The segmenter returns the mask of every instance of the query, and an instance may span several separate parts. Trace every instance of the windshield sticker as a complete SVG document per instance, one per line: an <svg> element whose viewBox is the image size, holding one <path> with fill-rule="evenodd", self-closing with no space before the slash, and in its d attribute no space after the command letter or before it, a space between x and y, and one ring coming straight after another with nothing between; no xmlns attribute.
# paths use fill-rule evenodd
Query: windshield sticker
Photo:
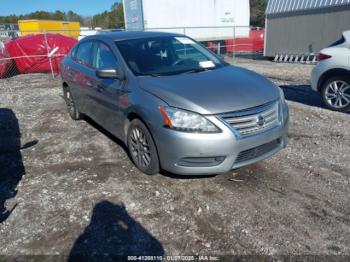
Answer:
<svg viewBox="0 0 350 262"><path fill-rule="evenodd" d="M180 43L185 44L194 44L196 43L192 40L188 38L184 37L176 37L175 39L179 41Z"/></svg>
<svg viewBox="0 0 350 262"><path fill-rule="evenodd" d="M211 61L201 61L203 62L199 62L199 66L202 68L210 68L215 67L215 64Z"/></svg>

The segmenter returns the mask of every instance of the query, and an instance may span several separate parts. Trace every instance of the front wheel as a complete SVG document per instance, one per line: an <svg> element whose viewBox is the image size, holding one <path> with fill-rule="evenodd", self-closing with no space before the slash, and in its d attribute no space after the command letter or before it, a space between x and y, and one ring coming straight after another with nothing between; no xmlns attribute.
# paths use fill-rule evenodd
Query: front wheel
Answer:
<svg viewBox="0 0 350 262"><path fill-rule="evenodd" d="M129 128L127 137L128 149L132 160L136 166L141 171L146 174L151 175L155 174L159 172L159 160L158 155L155 144L151 135L149 131L143 122L138 119L134 119L131 123Z"/></svg>
<svg viewBox="0 0 350 262"><path fill-rule="evenodd" d="M333 77L327 80L323 85L321 90L322 98L326 106L330 109L335 111L344 112L350 112L350 78L345 76L339 76L337 77Z"/></svg>

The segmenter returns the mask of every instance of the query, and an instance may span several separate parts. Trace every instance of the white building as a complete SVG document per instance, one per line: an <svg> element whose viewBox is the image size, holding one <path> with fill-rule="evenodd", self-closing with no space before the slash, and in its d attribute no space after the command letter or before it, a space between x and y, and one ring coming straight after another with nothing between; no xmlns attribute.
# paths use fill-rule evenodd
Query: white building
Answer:
<svg viewBox="0 0 350 262"><path fill-rule="evenodd" d="M338 39L344 31L350 30L350 0L269 0L266 12L265 54L266 56L273 57L276 55L297 55L314 54Z"/></svg>

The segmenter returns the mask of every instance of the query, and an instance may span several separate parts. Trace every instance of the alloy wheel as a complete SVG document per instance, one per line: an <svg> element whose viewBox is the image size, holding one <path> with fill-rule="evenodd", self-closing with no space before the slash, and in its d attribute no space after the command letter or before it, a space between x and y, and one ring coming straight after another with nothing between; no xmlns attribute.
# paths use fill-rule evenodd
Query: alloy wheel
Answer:
<svg viewBox="0 0 350 262"><path fill-rule="evenodd" d="M341 109L346 107L350 105L350 86L347 82L340 80L336 80L332 82L326 87L326 89L324 95L325 95L325 99L330 106L336 109Z"/></svg>
<svg viewBox="0 0 350 262"><path fill-rule="evenodd" d="M130 148L131 154L135 161L138 165L144 167L142 168L146 168L150 165L151 161L151 155L150 146L144 133L140 128L135 127L131 130L130 141Z"/></svg>

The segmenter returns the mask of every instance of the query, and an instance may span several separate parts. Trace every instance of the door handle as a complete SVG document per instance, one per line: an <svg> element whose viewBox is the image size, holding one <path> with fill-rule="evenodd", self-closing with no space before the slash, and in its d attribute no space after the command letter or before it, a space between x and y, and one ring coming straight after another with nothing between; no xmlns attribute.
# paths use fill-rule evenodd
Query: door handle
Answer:
<svg viewBox="0 0 350 262"><path fill-rule="evenodd" d="M86 81L86 85L89 87L93 87L94 86L92 82L90 81Z"/></svg>

